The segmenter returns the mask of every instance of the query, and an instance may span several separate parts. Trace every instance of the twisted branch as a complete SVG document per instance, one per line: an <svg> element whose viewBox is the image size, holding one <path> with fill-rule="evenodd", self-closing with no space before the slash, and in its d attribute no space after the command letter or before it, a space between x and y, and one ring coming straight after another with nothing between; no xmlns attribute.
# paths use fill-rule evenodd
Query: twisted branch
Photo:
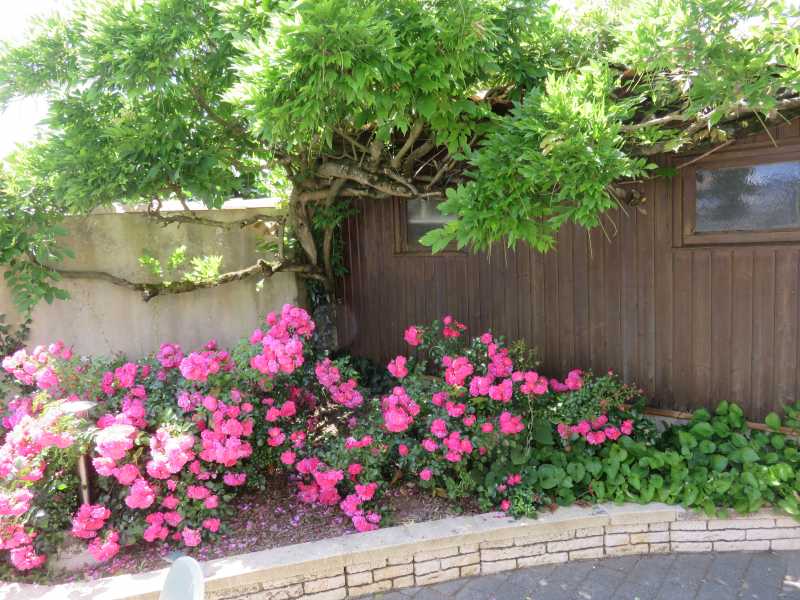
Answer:
<svg viewBox="0 0 800 600"><path fill-rule="evenodd" d="M229 283L242 280L256 276L270 277L279 272L294 272L309 278L320 279L324 281L324 277L315 269L309 265L289 263L283 263L273 267L264 260L258 260L255 264L240 270L224 273L212 280L195 282L184 280L183 281L154 283L136 282L103 271L91 270L77 270L63 269L44 264L35 259L32 259L40 266L66 279L90 279L106 281L114 285L127 288L141 293L143 301L147 302L160 295L170 295L186 293L201 289L213 288Z"/></svg>

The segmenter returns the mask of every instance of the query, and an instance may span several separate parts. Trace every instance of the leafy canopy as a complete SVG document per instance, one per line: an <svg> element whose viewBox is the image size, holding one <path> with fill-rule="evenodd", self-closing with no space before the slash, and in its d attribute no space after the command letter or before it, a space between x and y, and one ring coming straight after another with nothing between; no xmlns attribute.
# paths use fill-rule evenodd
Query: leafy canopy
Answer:
<svg viewBox="0 0 800 600"><path fill-rule="evenodd" d="M424 239L436 251L451 243L484 251L497 241L526 242L545 252L553 246L557 230L566 222L596 228L607 211L628 198L616 182L649 177L651 155L720 142L735 134L743 117L764 124L792 116L800 107L800 32L797 6L778 0L611 0L604 6L541 0L84 0L66 17L38 21L25 44L0 51L0 103L32 94L48 97L50 108L41 139L6 164L0 230L0 259L18 296L53 298L58 275L51 267L63 254L56 242L59 218L114 202L157 204L166 197L201 200L214 208L230 197L268 194L279 171L290 181L290 225L307 262L330 277L334 231L330 208L358 196L443 199L439 209L458 218Z"/></svg>

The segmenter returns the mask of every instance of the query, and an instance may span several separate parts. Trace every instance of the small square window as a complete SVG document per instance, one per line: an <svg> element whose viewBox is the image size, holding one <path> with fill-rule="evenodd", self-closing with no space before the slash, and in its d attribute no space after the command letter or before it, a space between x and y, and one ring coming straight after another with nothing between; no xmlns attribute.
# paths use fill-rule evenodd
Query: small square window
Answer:
<svg viewBox="0 0 800 600"><path fill-rule="evenodd" d="M683 180L683 243L690 245L698 244L778 242L800 241L800 161L797 150L790 152L782 148L780 153L765 152L761 155L752 155L746 158L719 159L687 170Z"/></svg>
<svg viewBox="0 0 800 600"><path fill-rule="evenodd" d="M695 174L696 182L696 211L695 232L746 231L763 231L800 228L800 160L742 167L733 167L713 169L698 169Z"/></svg>
<svg viewBox="0 0 800 600"><path fill-rule="evenodd" d="M430 249L420 243L420 239L428 232L441 227L456 218L451 215L444 215L439 211L438 206L442 201L441 199L419 198L406 200L398 201L398 214L397 251L407 253L419 253L430 254ZM446 251L451 251L455 248L447 248Z"/></svg>

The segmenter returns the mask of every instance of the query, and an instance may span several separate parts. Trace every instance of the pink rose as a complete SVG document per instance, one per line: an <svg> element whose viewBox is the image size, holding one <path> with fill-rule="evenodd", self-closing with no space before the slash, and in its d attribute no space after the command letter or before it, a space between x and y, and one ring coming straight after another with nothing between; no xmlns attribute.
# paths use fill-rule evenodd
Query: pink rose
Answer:
<svg viewBox="0 0 800 600"><path fill-rule="evenodd" d="M402 356L398 356L390 362L387 367L389 372L396 378L401 379L408 375L408 370L406 366L407 361L406 357Z"/></svg>
<svg viewBox="0 0 800 600"><path fill-rule="evenodd" d="M414 347L418 346L423 342L421 332L418 328L414 326L410 326L405 330L404 335L404 339L410 346Z"/></svg>
<svg viewBox="0 0 800 600"><path fill-rule="evenodd" d="M199 530L186 527L182 530L181 534L184 544L188 547L194 547L198 546L201 542L201 535Z"/></svg>

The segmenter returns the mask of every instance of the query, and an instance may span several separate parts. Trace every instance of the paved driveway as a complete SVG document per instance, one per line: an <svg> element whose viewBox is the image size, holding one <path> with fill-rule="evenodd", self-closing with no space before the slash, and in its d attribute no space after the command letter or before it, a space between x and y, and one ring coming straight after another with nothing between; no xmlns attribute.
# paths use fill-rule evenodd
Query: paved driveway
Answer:
<svg viewBox="0 0 800 600"><path fill-rule="evenodd" d="M684 554L613 558L523 569L497 574L462 579L424 587L408 589L366 597L370 600L675 600L729 600L733 599L772 600L800 599L800 552L777 552Z"/></svg>

